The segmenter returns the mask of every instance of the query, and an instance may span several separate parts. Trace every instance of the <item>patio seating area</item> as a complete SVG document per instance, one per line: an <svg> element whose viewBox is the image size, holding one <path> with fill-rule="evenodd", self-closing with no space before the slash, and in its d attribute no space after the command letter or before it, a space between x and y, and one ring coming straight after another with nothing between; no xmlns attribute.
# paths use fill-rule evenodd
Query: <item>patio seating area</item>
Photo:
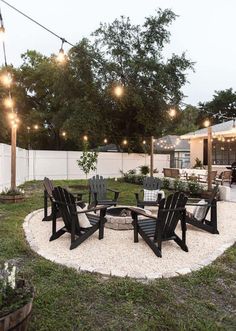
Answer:
<svg viewBox="0 0 236 331"><path fill-rule="evenodd" d="M213 235L190 225L187 226L187 244L189 251L188 253L180 249L176 243L169 241L163 243L163 257L159 259L141 237L138 243L134 243L133 236L133 230L117 231L106 228L104 230L104 238L98 241L96 233L89 237L83 244L72 250L68 249L70 238L69 234L63 235L60 239L50 242L48 241L51 234L51 222L42 222L43 214L43 210L38 210L28 215L25 220L24 227L26 237L32 249L40 255L48 259L57 263L72 267L79 271L96 272L108 276L113 275L123 277L127 276L138 279L151 279L163 277L171 277L187 273L201 268L211 263L229 247L235 242L236 224L232 211L235 207L235 203L227 202L218 202L218 228L221 235ZM180 233L180 228L178 228L176 233ZM191 206L187 210L192 211Z"/></svg>

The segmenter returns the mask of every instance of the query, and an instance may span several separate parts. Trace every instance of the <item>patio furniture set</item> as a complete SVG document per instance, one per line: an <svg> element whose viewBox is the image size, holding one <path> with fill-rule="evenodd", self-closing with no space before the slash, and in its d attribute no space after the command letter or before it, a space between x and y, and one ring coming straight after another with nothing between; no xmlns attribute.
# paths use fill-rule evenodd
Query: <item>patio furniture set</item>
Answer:
<svg viewBox="0 0 236 331"><path fill-rule="evenodd" d="M207 180L208 174L206 170L196 169L188 169L168 168L164 168L163 171L164 177L166 177L183 180L189 181L193 181L201 183L207 183ZM216 170L212 170L211 173L211 180L213 184L217 184L224 185L226 182L231 188L231 184L236 183L236 162L234 162L231 167L225 167L229 170L226 170L222 171L218 176L218 174Z"/></svg>
<svg viewBox="0 0 236 331"><path fill-rule="evenodd" d="M44 179L44 216L43 221L52 221L52 234L49 241L57 239L65 233L70 233L71 240L70 249L74 249L98 230L100 239L104 238L104 226L107 221L107 215L112 215L116 216L118 212L126 216L131 216L134 235L134 242L138 242L138 234L142 237L149 246L158 257L162 257L162 241L174 240L179 245L181 249L187 252L188 248L186 244L186 222L208 232L215 234L219 233L217 229L217 198L218 186L215 187L210 198L206 201L202 201L198 202L190 200L186 195L181 192L176 192L165 198L164 192L160 190L162 182L159 178L147 177L144 181L141 192L135 194L136 202L136 207L127 206L117 207L119 192L108 189L106 180L101 176L95 176L89 180L89 204L87 208L80 194L72 194L62 187L54 187L52 181L47 178ZM154 216L150 211L144 210L145 206L151 206L158 207L157 215ZM187 205L196 207L194 212L190 213L185 210ZM181 228L181 237L176 234L176 227L180 222ZM60 217L63 221L63 226L57 230L57 222ZM107 198L107 191L114 193L112 200ZM48 216L48 199L51 203L51 214ZM210 210L210 220L206 219Z"/></svg>

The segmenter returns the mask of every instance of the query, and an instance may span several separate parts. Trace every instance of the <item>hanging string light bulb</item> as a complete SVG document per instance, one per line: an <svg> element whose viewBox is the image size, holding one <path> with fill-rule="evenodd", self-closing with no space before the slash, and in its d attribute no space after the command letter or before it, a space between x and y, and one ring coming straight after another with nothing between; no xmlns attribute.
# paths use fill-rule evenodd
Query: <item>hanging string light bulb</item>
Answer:
<svg viewBox="0 0 236 331"><path fill-rule="evenodd" d="M5 40L5 30L3 22L3 20L2 15L0 10L0 40L3 41Z"/></svg>
<svg viewBox="0 0 236 331"><path fill-rule="evenodd" d="M62 38L61 39L62 42L61 47L57 56L57 59L58 63L62 64L65 63L66 59L66 56L64 51L63 46L65 42L65 40L66 39Z"/></svg>
<svg viewBox="0 0 236 331"><path fill-rule="evenodd" d="M12 77L10 73L8 72L4 73L0 78L2 83L5 87L10 88L12 83Z"/></svg>

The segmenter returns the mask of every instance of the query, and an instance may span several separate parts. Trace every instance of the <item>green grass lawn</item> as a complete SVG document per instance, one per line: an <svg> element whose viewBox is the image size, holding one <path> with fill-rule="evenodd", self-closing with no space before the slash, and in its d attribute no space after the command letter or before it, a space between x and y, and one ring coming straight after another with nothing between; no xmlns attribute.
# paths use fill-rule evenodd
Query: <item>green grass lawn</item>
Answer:
<svg viewBox="0 0 236 331"><path fill-rule="evenodd" d="M212 265L190 275L169 279L161 279L145 284L126 278L104 278L99 275L86 273L80 274L72 269L55 264L39 256L32 251L25 240L22 225L25 216L32 211L43 207L43 191L41 182L29 182L24 185L27 195L26 201L20 204L8 205L0 204L0 260L15 259L21 264L24 276L31 281L36 290L30 330L45 331L112 330L210 330L236 330L235 310L236 306L236 246L232 247ZM120 203L129 204L135 204L134 193L140 188L135 185L111 181L109 187L121 191ZM79 183L77 181L55 181L56 185L66 186Z"/></svg>

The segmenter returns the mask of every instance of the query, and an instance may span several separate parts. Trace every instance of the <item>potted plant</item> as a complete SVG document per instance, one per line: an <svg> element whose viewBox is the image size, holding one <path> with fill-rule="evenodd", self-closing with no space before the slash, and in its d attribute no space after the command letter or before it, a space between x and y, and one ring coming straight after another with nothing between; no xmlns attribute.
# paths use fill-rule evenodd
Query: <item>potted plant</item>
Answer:
<svg viewBox="0 0 236 331"><path fill-rule="evenodd" d="M19 330L23 331L27 330L30 315L32 308L34 293L33 289L25 280L16 278L16 273L17 269L16 266L10 263L6 262L0 272L0 330L2 331L15 330L15 331Z"/></svg>
<svg viewBox="0 0 236 331"><path fill-rule="evenodd" d="M19 202L24 201L24 190L20 189L21 188L11 189L7 189L7 188L1 192L0 195L0 201L3 203L15 203Z"/></svg>

